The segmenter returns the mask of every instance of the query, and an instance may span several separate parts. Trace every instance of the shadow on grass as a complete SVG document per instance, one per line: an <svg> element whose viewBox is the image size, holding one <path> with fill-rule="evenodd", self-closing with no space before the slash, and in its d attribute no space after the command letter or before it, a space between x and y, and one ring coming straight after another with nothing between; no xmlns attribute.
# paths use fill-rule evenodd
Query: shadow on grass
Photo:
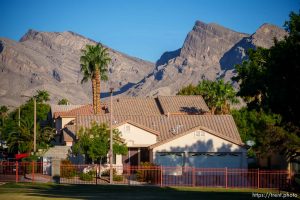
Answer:
<svg viewBox="0 0 300 200"><path fill-rule="evenodd" d="M49 198L53 199L58 198L83 199L89 200L96 199L109 199L116 200L120 199L124 200L135 199L141 199L145 200L150 199L166 200L170 199L174 200L179 199L207 199L211 200L218 199L228 199L232 200L239 199L249 199L253 196L250 191L237 191L231 190L225 191L225 189L221 190L207 189L209 190L203 189L200 190L196 188L178 188L168 187L162 188L158 187L142 186L101 185L66 185L44 184L8 184L3 187L10 188L15 188L18 193L18 189L24 192L24 196L29 197L36 197L45 199Z"/></svg>

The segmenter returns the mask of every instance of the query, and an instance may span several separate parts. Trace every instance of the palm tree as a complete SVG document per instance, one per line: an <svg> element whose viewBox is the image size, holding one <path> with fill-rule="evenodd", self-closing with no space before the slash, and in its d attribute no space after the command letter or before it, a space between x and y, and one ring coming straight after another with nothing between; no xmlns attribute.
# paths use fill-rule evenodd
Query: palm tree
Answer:
<svg viewBox="0 0 300 200"><path fill-rule="evenodd" d="M58 101L58 105L68 105L69 104L69 100L65 98L62 99Z"/></svg>
<svg viewBox="0 0 300 200"><path fill-rule="evenodd" d="M35 95L28 100L31 101L32 101L34 97L36 100L36 102L41 103L42 103L46 102L50 100L50 95L48 91L46 90L37 90L36 93L36 95Z"/></svg>
<svg viewBox="0 0 300 200"><path fill-rule="evenodd" d="M233 87L228 83L224 83L224 81L222 80L214 81L204 80L198 84L197 88L199 92L200 96L201 94L211 110L211 113L214 114L218 113L221 114L228 114L230 111L230 104L234 104L238 103L238 99L236 97L236 93Z"/></svg>
<svg viewBox="0 0 300 200"><path fill-rule="evenodd" d="M99 114L101 110L100 99L100 79L105 81L108 79L107 74L107 67L109 63L111 60L109 56L108 49L104 47L100 44L94 45L86 45L85 49L82 50L82 54L84 54L80 57L81 67L81 71L83 74L83 78L80 83L87 82L90 78L92 82L93 104L93 109L95 114Z"/></svg>
<svg viewBox="0 0 300 200"><path fill-rule="evenodd" d="M21 153L28 152L33 149L33 124L32 120L26 119L21 121L21 126L16 128L15 131L11 132L8 137L7 142L9 152L15 152Z"/></svg>

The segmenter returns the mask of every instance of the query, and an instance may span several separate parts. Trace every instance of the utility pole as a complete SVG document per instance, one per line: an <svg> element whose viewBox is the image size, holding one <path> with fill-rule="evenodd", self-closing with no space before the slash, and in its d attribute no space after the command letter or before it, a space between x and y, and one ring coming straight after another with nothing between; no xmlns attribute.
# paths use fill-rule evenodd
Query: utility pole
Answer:
<svg viewBox="0 0 300 200"><path fill-rule="evenodd" d="M110 184L113 184L113 139L112 122L112 117L113 107L113 103L112 99L113 93L114 88L110 88L110 149L109 153L110 167Z"/></svg>
<svg viewBox="0 0 300 200"><path fill-rule="evenodd" d="M34 103L34 155L36 152L36 99L37 98L33 97Z"/></svg>
<svg viewBox="0 0 300 200"><path fill-rule="evenodd" d="M18 112L18 125L20 128L20 111L21 107L19 105Z"/></svg>

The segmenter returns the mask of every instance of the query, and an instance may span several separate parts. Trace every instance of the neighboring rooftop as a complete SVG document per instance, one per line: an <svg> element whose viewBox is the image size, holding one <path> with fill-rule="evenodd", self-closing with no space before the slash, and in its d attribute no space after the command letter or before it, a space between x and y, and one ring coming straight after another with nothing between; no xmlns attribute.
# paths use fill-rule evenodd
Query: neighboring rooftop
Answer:
<svg viewBox="0 0 300 200"><path fill-rule="evenodd" d="M201 96L197 95L193 96L188 96L182 95L184 96L176 96L174 99L174 96L158 96L158 101L159 101L162 108L164 114L202 114L206 112L209 112L209 109L204 100Z"/></svg>
<svg viewBox="0 0 300 200"><path fill-rule="evenodd" d="M60 105L52 104L50 105L51 109L51 114L53 118L58 118L54 115L58 115L54 113L58 113L65 112L81 107L85 105Z"/></svg>
<svg viewBox="0 0 300 200"><path fill-rule="evenodd" d="M116 115L130 116L135 115L151 116L154 115L170 115L168 114L177 115L184 115L191 114L196 115L203 114L210 111L209 110L201 95L199 96L160 96L156 98L144 97L113 97L113 114ZM92 105L88 104L89 105L76 105L60 106L56 105L51 107L52 115L55 119L60 116L69 117L75 117L78 115L89 115L93 114L93 110ZM102 102L102 113L99 115L104 115L109 113L110 107L110 99Z"/></svg>
<svg viewBox="0 0 300 200"><path fill-rule="evenodd" d="M88 104L86 105L80 105L80 106L73 109L71 109L67 111L55 112L54 114L54 118L56 118L60 116L61 117L74 117L78 115L89 115L94 113L93 110L93 109L92 105Z"/></svg>

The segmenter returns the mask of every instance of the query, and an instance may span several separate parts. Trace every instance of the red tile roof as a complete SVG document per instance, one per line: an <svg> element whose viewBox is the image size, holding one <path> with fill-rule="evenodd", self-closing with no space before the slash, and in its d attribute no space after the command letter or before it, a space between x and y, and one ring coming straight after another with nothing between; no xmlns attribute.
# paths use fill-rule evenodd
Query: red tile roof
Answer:
<svg viewBox="0 0 300 200"><path fill-rule="evenodd" d="M113 97L113 125L117 127L125 123L130 123L133 125L157 135L159 144L163 142L168 141L186 134L195 129L201 129L219 137L239 145L243 144L232 116L230 115L203 115L203 113L210 111L201 96L160 96L157 98L131 97ZM102 113L98 115L94 115L92 105L82 105L66 111L59 112L55 112L55 117L75 117L75 125L67 125L66 128L74 133L81 127L90 127L92 121L99 123L110 123L110 117L109 111L110 105L110 99L102 102ZM73 140L72 139L65 131L64 136L67 142Z"/></svg>
<svg viewBox="0 0 300 200"><path fill-rule="evenodd" d="M89 105L84 105L68 111L60 112L55 112L54 114L54 118L61 117L76 117L78 115L89 115L94 113L93 110L93 109L92 105L88 104Z"/></svg>
<svg viewBox="0 0 300 200"><path fill-rule="evenodd" d="M158 141L164 141L173 138L177 135L183 134L197 127L219 137L234 143L242 145L242 142L240 136L232 116L230 115L173 115L167 116L161 115L145 116L139 115L141 116L126 116L114 115L113 118L114 119L113 124L116 126L127 121L130 121L156 131L158 132ZM91 122L104 123L109 123L109 115L80 115L82 116L77 116L76 120L77 130L81 127L90 127Z"/></svg>
<svg viewBox="0 0 300 200"><path fill-rule="evenodd" d="M177 97L171 96L158 96L158 101L159 101L162 108L164 114L202 114L206 112L209 112L209 109L201 95L195 95L193 96L175 96Z"/></svg>
<svg viewBox="0 0 300 200"><path fill-rule="evenodd" d="M208 107L201 96L159 96L158 98L138 97L113 97L113 111L114 115L121 115L125 116L136 115L141 115L145 116L150 115L165 115L172 114L170 115L185 114L202 114L209 111ZM78 115L88 115L93 114L93 110L92 105L81 105L71 109L66 110L65 109L69 107L62 107L64 110L60 110L56 109L56 112L52 111L54 114L54 119L60 116L68 117L72 116L75 117ZM109 113L110 107L110 99L102 102L102 109L100 114L103 115Z"/></svg>

